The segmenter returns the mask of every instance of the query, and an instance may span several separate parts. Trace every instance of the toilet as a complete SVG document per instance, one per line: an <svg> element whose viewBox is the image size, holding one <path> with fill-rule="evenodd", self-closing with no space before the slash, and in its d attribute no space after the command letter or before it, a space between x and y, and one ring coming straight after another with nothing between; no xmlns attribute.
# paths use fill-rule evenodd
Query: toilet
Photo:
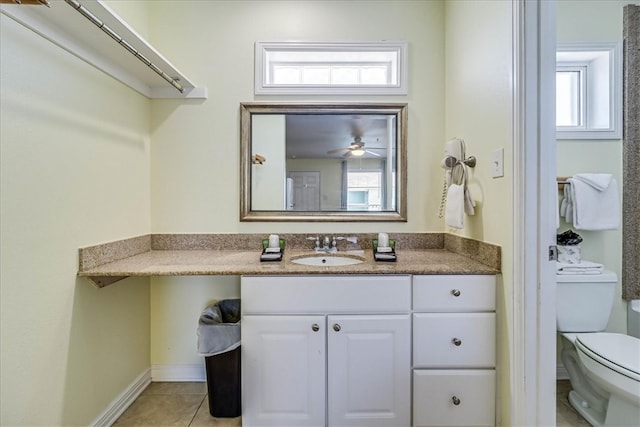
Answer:
<svg viewBox="0 0 640 427"><path fill-rule="evenodd" d="M605 271L601 274L557 275L557 330L562 334L562 361L569 374L572 390L569 395L570 404L593 426L640 426L640 337L616 333L600 332L606 329L618 284L616 273ZM636 327L640 319L640 301L629 302L630 309L628 319L630 333L640 334Z"/></svg>

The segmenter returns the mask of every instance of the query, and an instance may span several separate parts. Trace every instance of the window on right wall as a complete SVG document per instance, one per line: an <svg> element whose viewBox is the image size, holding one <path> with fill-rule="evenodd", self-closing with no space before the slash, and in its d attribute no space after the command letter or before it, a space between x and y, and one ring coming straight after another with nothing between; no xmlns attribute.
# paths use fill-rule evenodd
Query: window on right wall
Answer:
<svg viewBox="0 0 640 427"><path fill-rule="evenodd" d="M622 86L621 47L619 42L594 43L590 42L576 42L572 43L559 43L556 52L556 131L557 139L620 139L622 135Z"/></svg>

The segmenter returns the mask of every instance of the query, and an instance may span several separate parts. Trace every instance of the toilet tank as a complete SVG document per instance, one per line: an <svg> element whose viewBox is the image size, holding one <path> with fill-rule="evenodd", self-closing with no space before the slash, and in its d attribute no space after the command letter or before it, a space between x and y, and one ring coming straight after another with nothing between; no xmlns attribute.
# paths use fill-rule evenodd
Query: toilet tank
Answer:
<svg viewBox="0 0 640 427"><path fill-rule="evenodd" d="M563 332L593 332L602 331L606 329L611 311L618 281L615 273L605 270L602 274L590 275L585 274L579 275L556 275L556 298L557 330Z"/></svg>

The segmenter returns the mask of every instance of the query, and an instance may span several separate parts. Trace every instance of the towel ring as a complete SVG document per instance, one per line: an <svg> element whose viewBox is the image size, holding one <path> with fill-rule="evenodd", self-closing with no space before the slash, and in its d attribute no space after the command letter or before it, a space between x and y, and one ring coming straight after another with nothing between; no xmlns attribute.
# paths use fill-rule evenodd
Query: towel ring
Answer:
<svg viewBox="0 0 640 427"><path fill-rule="evenodd" d="M465 182L466 174L466 170L464 162L458 161L451 169L451 182L457 185L463 185Z"/></svg>

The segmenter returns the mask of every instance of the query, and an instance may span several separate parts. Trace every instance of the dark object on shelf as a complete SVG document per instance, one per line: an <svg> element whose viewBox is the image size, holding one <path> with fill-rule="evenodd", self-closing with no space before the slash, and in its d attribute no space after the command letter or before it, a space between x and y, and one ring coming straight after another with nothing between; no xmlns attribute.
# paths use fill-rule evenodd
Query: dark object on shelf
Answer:
<svg viewBox="0 0 640 427"><path fill-rule="evenodd" d="M565 246L572 246L577 245L583 241L582 237L576 233L572 230L568 230L560 234L557 234L557 244Z"/></svg>

